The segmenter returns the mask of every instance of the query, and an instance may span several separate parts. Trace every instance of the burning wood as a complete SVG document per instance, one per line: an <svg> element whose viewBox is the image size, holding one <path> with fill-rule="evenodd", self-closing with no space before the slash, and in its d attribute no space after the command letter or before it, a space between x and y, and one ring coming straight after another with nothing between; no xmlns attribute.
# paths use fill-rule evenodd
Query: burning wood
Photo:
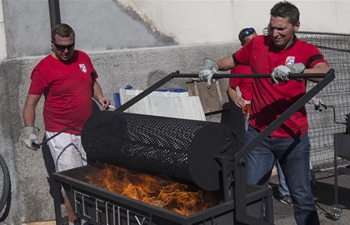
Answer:
<svg viewBox="0 0 350 225"><path fill-rule="evenodd" d="M179 214L187 216L219 204L222 200L222 194L220 191L214 192L205 191L196 186L187 184L180 183L167 179L156 176L140 173L120 167L108 164L104 164L101 166L94 166L96 173L85 175L90 185L94 185L125 196L159 207L170 210Z"/></svg>

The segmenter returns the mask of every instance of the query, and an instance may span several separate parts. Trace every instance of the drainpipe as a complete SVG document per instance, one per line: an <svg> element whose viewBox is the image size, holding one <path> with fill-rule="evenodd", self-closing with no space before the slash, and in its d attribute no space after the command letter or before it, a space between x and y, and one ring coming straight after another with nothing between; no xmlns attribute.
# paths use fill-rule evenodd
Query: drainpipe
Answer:
<svg viewBox="0 0 350 225"><path fill-rule="evenodd" d="M53 199L54 197L54 209L55 213L56 225L61 225L63 221L62 218L61 210L60 193L61 188L59 183L55 181L56 182L50 182L50 189L54 190ZM61 23L60 13L59 0L48 0L49 9L50 21L51 28L60 23ZM49 179L53 179L51 176Z"/></svg>
<svg viewBox="0 0 350 225"><path fill-rule="evenodd" d="M59 0L48 0L49 5L49 9L50 19L51 28L55 26L57 24L61 23L60 13Z"/></svg>

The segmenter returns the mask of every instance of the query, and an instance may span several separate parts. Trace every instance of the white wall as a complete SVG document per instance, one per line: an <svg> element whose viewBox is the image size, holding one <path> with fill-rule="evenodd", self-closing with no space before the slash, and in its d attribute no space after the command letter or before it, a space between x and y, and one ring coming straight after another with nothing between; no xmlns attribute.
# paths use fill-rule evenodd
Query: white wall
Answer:
<svg viewBox="0 0 350 225"><path fill-rule="evenodd" d="M72 0L60 0L61 21L69 24L76 30L76 48L89 52L122 49L133 49L149 47L229 43L238 41L237 35L243 27L254 27L259 34L269 21L270 9L280 0L170 0ZM10 0L0 0L0 7L4 7L0 15L0 59L5 57L9 59L31 56L47 55L50 51L50 23L47 0L32 0L28 1ZM350 0L310 0L306 1L291 0L301 11L301 31L310 31L344 33L350 33L350 15L348 11L350 7ZM6 46L4 39L4 32L6 36ZM5 27L3 21L7 22Z"/></svg>
<svg viewBox="0 0 350 225"><path fill-rule="evenodd" d="M191 44L214 43L238 41L237 37L240 30L245 27L254 27L259 34L269 22L270 9L279 1L263 0L207 0L193 0L189 1L179 0L126 0L117 2L130 10L133 10L156 30L160 31L164 34L174 37L177 42L184 45ZM297 0L290 1L297 6L301 14L301 31L312 31L325 32L346 33L350 33L350 16L348 12L350 8L350 1L316 0L309 0L307 1Z"/></svg>

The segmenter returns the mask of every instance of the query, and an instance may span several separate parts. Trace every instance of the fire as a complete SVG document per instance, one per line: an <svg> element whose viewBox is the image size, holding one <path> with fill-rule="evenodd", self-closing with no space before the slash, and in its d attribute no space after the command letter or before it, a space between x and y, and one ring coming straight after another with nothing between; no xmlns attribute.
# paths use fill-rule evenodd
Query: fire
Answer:
<svg viewBox="0 0 350 225"><path fill-rule="evenodd" d="M218 204L221 202L222 198L218 192L211 192L203 190L196 186L180 183L167 179L147 174L140 173L108 164L104 164L101 166L94 166L96 173L87 175L85 176L90 184L109 190L109 191L124 195L137 200L159 207L170 210L179 214L187 216Z"/></svg>

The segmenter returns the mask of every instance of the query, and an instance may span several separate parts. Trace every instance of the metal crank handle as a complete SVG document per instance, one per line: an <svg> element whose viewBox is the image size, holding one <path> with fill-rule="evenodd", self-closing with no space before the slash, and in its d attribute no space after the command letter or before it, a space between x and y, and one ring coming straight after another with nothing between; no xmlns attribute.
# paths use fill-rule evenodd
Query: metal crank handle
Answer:
<svg viewBox="0 0 350 225"><path fill-rule="evenodd" d="M38 150L36 149L40 148L40 146L44 143L38 143L32 142L32 146L37 147L35 148L38 148L33 150Z"/></svg>
<svg viewBox="0 0 350 225"><path fill-rule="evenodd" d="M220 78L271 78L271 74L215 74L214 73L213 78L219 79ZM296 79L301 78L305 79L312 78L323 78L327 76L329 74L327 73L314 73L306 74L303 73L299 74L289 74L288 77L290 79Z"/></svg>
<svg viewBox="0 0 350 225"><path fill-rule="evenodd" d="M40 146L52 139L59 135L60 134L67 130L72 130L80 132L82 131L79 129L68 127L59 132L54 135L48 139L45 139L43 142L39 143L32 142L32 146L37 147L35 148L40 148ZM112 106L113 105L108 105L110 111L112 111L116 110L116 107Z"/></svg>
<svg viewBox="0 0 350 225"><path fill-rule="evenodd" d="M47 139L46 139L40 143L38 143L32 142L32 146L39 148L40 148L40 146L44 144L50 140L54 138L64 132L68 130L71 130L81 132L81 130L76 128L74 128L68 127L64 129L57 133L51 137Z"/></svg>
<svg viewBox="0 0 350 225"><path fill-rule="evenodd" d="M227 78L271 78L271 74L232 74L220 73L216 73L218 74L214 74L213 77L214 79ZM327 73L308 73L294 74L290 74L287 76L291 79L304 78L302 79L315 78L325 78L329 73L330 75L332 69ZM198 74L170 74L171 76L171 78L193 78L197 80L198 78Z"/></svg>

